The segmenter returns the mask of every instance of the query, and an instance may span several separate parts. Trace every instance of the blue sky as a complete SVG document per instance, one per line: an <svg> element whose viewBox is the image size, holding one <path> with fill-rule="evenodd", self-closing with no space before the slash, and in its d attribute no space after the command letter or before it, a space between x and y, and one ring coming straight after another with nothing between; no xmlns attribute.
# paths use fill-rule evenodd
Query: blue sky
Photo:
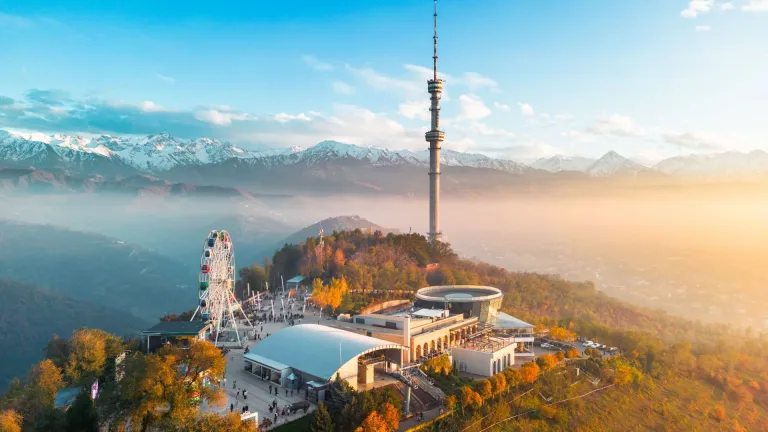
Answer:
<svg viewBox="0 0 768 432"><path fill-rule="evenodd" d="M308 146L325 139L392 148L426 149L423 133L428 125L426 78L431 62L431 0L282 1L148 1L0 0L0 128L86 134L148 134L164 131L187 137L206 135L247 146ZM699 152L768 148L768 0L439 0L440 68L446 79L442 117L447 138L444 147L523 160L555 154L598 156L612 149L627 156L649 159Z"/></svg>

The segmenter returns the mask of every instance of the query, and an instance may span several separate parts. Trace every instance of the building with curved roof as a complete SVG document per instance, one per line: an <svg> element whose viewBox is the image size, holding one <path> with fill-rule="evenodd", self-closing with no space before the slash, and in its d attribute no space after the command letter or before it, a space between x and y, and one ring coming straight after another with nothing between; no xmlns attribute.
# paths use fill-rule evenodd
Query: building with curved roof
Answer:
<svg viewBox="0 0 768 432"><path fill-rule="evenodd" d="M403 345L327 326L312 324L304 324L284 328L266 338L252 347L249 353L244 354L245 368L249 372L287 388L300 388L305 383L312 381L326 382L333 379L338 375L356 389L358 383L368 383L373 378L373 366L383 364L388 369L396 369L401 363L401 351L408 351Z"/></svg>
<svg viewBox="0 0 768 432"><path fill-rule="evenodd" d="M503 299L503 293L497 288L485 286L463 285L447 285L445 286L434 286L423 288L417 291L415 306L427 309L440 309L449 310L451 314L461 314L467 317L476 317L482 323L486 323L494 319L497 315Z"/></svg>

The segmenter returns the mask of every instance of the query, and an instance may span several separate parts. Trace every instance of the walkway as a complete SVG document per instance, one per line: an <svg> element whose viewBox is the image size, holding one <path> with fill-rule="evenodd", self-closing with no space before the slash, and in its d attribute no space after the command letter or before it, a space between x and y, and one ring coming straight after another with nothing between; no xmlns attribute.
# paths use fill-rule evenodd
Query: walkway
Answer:
<svg viewBox="0 0 768 432"><path fill-rule="evenodd" d="M269 411L269 407L275 399L280 409L286 405L305 400L303 391L294 391L292 397L289 390L287 397L284 388L279 387L278 395L273 394L277 384L262 380L258 377L244 370L243 349L232 349L226 355L227 364L225 372L226 385L225 391L227 398L226 407L211 410L222 413L230 410L230 404L235 404L235 412L240 412L241 408L247 404L250 412L258 412L260 425L263 418L268 418L274 422L275 418ZM284 322L272 322L253 326L263 339L267 333L273 334L289 325ZM278 416L278 425L295 420L305 415L303 409L291 415ZM305 319L296 325L315 322L319 318L308 308L305 314ZM244 400L242 394L238 399L237 392L243 389L247 389L247 399ZM252 347L260 342L259 340L248 340L247 346ZM317 407L312 403L307 414L311 414ZM272 394L268 393L270 384L272 385ZM296 309L294 313L301 313L300 309Z"/></svg>

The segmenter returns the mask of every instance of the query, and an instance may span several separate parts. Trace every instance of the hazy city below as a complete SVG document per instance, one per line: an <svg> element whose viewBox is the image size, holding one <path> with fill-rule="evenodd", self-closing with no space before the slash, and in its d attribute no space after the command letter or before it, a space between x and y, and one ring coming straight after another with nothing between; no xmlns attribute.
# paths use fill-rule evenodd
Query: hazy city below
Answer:
<svg viewBox="0 0 768 432"><path fill-rule="evenodd" d="M756 189L735 186L699 188L689 187L670 189L629 189L611 192L583 191L579 193L521 194L498 199L453 199L444 195L441 215L444 237L462 255L516 270L559 274L571 280L592 280L600 290L627 301L695 319L761 329L768 310L768 205ZM358 215L384 227L424 233L426 229L426 201L411 198L342 196L239 199L224 198L196 199L131 198L103 195L34 196L10 198L0 211L0 218L32 223L50 224L113 237L130 244L135 244L190 265L195 265L203 237L210 228L236 230L240 237L235 239L239 266L260 261L293 232L326 218L343 215ZM413 225L414 221L424 222L424 226Z"/></svg>

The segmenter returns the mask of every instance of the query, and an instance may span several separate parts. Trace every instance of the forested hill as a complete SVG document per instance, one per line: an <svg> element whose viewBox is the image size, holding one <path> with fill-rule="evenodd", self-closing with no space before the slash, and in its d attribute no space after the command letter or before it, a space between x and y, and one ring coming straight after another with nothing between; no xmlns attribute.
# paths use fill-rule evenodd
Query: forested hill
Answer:
<svg viewBox="0 0 768 432"><path fill-rule="evenodd" d="M170 312L180 312L188 309L196 304L195 284L197 267L185 265L136 245L113 238L91 233L80 232L50 225L25 224L0 220L0 279L10 280L33 285L74 298L121 310L151 320ZM178 303L183 298L187 298L186 303Z"/></svg>
<svg viewBox="0 0 768 432"><path fill-rule="evenodd" d="M421 235L369 234L357 230L326 235L323 248L313 236L301 244L285 246L274 255L267 277L278 280L281 273L287 278L298 274L325 282L331 291L344 286L343 295L329 295L327 304L336 312L357 312L365 306L387 299L410 297L419 288L429 285L452 284L476 284L494 286L504 291L504 311L544 328L566 328L575 333L621 348L626 363L610 363L598 356L586 360L599 376L610 382L619 368L627 373L620 386L572 403L543 408L539 397L529 392L515 403L533 410L533 414L522 416L508 429L489 430L560 430L564 431L637 430L768 430L768 343L764 335L746 334L728 327L696 323L658 311L643 309L609 297L595 289L592 283L567 281L555 276L511 272L491 265L460 259L446 243L432 245ZM497 400L482 407L468 405L465 411L435 426L440 431L464 430L470 424L487 426L487 417L504 402ZM542 370L537 380L516 387L511 391L535 390L539 393L570 397L584 386L565 386L554 368L551 372ZM434 263L437 269L427 273L425 266ZM333 283L344 278L345 284Z"/></svg>
<svg viewBox="0 0 768 432"><path fill-rule="evenodd" d="M74 330L84 326L103 329L118 335L127 335L147 328L147 322L122 311L98 305L88 301L76 300L60 293L51 292L27 285L0 280L0 348L0 390L5 389L13 377L23 377L31 365L43 358L43 349L54 334L67 339Z"/></svg>

